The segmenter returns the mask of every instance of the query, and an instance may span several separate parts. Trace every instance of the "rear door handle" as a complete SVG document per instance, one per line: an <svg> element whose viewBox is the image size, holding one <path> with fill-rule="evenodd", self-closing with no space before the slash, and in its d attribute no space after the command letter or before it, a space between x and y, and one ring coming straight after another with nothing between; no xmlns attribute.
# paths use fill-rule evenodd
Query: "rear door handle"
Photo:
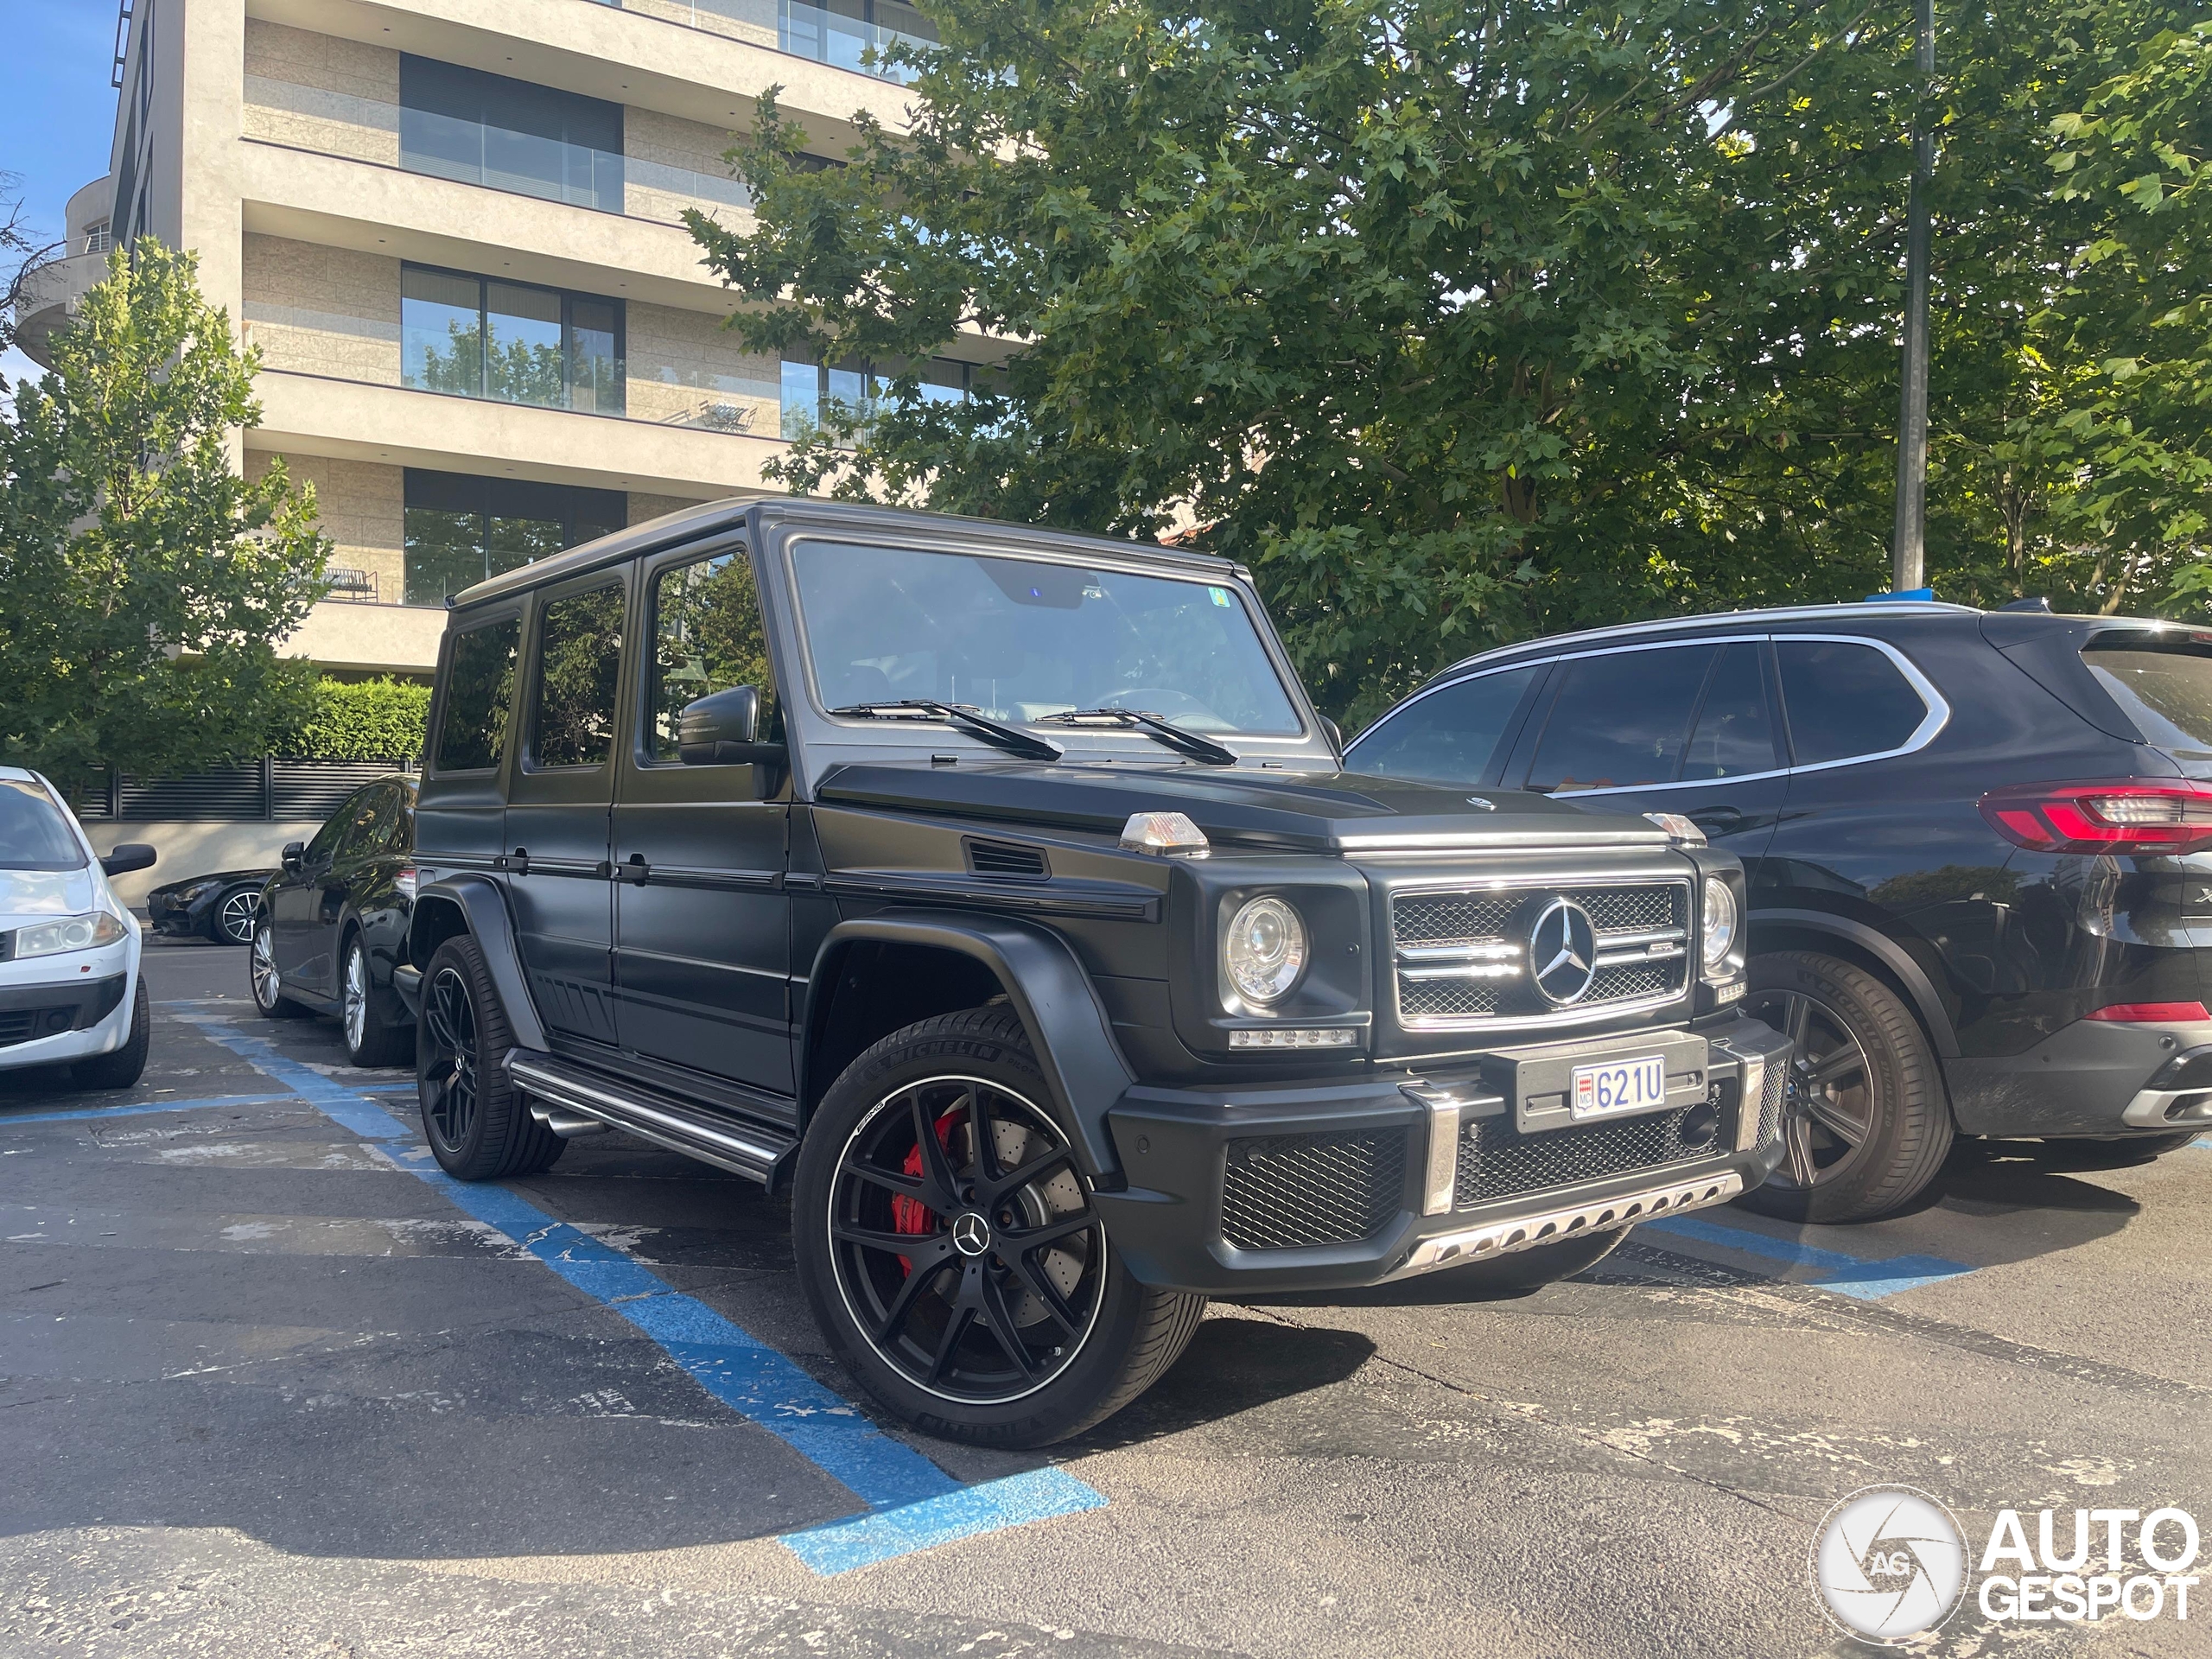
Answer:
<svg viewBox="0 0 2212 1659"><path fill-rule="evenodd" d="M617 867L616 876L618 880L626 879L641 886L647 882L650 874L650 867L642 854L632 853L625 864Z"/></svg>
<svg viewBox="0 0 2212 1659"><path fill-rule="evenodd" d="M1747 821L1745 813L1733 806L1719 805L1700 809L1685 815L1702 829L1720 833L1728 833L1743 827Z"/></svg>
<svg viewBox="0 0 2212 1659"><path fill-rule="evenodd" d="M529 874L530 855L525 848L517 847L509 856L508 867L513 873L525 876Z"/></svg>

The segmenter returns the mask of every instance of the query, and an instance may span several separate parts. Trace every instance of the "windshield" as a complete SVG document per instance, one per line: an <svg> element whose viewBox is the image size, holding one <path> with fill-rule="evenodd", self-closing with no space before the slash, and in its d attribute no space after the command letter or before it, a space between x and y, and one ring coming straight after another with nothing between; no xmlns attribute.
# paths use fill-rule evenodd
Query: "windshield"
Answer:
<svg viewBox="0 0 2212 1659"><path fill-rule="evenodd" d="M81 868L86 861L84 852L60 809L38 784L31 780L0 779L0 868L26 871L63 871Z"/></svg>
<svg viewBox="0 0 2212 1659"><path fill-rule="evenodd" d="M2159 649L2139 644L2121 647L2083 649L2082 660L2134 722L2146 743L2194 759L2212 759L2212 657L2185 650Z"/></svg>
<svg viewBox="0 0 2212 1659"><path fill-rule="evenodd" d="M1201 582L1087 569L1073 565L804 540L791 554L817 693L825 709L918 697L968 706L1001 721L1033 721L1073 710L1118 707L1154 714L1193 731L1296 736L1302 728L1293 703L1236 590Z"/></svg>

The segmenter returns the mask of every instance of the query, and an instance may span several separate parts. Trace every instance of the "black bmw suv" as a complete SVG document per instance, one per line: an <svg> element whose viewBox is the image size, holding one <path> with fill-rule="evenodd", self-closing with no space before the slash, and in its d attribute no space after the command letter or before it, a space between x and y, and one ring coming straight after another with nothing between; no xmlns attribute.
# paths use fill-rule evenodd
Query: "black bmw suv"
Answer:
<svg viewBox="0 0 2212 1659"><path fill-rule="evenodd" d="M837 504L779 499L677 514L495 578L458 596L448 623L416 816L418 891L397 986L418 1008L418 1086L426 1137L443 1169L468 1179L544 1169L571 1137L614 1128L790 1192L798 1275L829 1343L879 1402L933 1432L990 1444L1040 1444L1101 1420L1157 1378L1191 1338L1208 1295L1358 1286L1441 1269L1529 1287L1588 1266L1644 1217L1719 1203L1763 1181L1779 1159L1784 1039L1743 1013L1742 867L1679 827L1556 803L1346 775L1242 569L1193 553Z"/></svg>
<svg viewBox="0 0 2212 1659"><path fill-rule="evenodd" d="M1813 1222L1867 1219L1901 1207L1928 1185L1958 1135L2063 1139L2088 1158L2146 1156L2185 1144L2212 1120L2212 1018L2197 948L2212 943L2212 632L2150 620L2052 615L2038 603L1994 613L1904 601L1712 615L1545 639L1458 664L1381 717L1349 746L1349 768L1464 787L1526 790L1607 810L1679 812L1745 862L1750 876L1750 1009L1793 1039L1785 1163L1749 1205Z"/></svg>

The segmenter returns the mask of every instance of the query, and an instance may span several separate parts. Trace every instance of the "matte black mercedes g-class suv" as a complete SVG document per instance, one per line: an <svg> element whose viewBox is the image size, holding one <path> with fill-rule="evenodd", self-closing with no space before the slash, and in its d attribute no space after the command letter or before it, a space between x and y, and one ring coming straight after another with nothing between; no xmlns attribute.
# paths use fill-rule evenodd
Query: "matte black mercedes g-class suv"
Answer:
<svg viewBox="0 0 2212 1659"><path fill-rule="evenodd" d="M442 648L417 817L418 895L398 985L418 1013L421 1110L435 1156L455 1176L494 1179L545 1168L569 1137L613 1127L791 1192L798 1274L830 1344L884 1407L932 1433L996 1445L1038 1445L1076 1432L1129 1402L1173 1363L1211 1295L1356 1287L1448 1267L1534 1285L1587 1266L1640 1218L1719 1203L1764 1180L1779 1157L1784 1038L1743 1014L1742 870L1686 823L1598 816L1534 795L1482 796L1342 773L1333 732L1309 705L1242 569L1179 551L869 508L784 499L715 505L664 518L494 578L456 598Z"/></svg>

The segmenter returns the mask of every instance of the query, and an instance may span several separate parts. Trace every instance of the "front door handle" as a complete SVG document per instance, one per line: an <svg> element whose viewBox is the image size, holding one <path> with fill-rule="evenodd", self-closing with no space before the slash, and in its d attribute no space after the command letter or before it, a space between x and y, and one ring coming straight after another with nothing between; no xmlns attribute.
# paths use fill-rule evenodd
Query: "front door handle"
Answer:
<svg viewBox="0 0 2212 1659"><path fill-rule="evenodd" d="M617 879L627 880L641 886L645 884L649 879L650 867L642 854L633 852L624 864L618 867L616 872Z"/></svg>

